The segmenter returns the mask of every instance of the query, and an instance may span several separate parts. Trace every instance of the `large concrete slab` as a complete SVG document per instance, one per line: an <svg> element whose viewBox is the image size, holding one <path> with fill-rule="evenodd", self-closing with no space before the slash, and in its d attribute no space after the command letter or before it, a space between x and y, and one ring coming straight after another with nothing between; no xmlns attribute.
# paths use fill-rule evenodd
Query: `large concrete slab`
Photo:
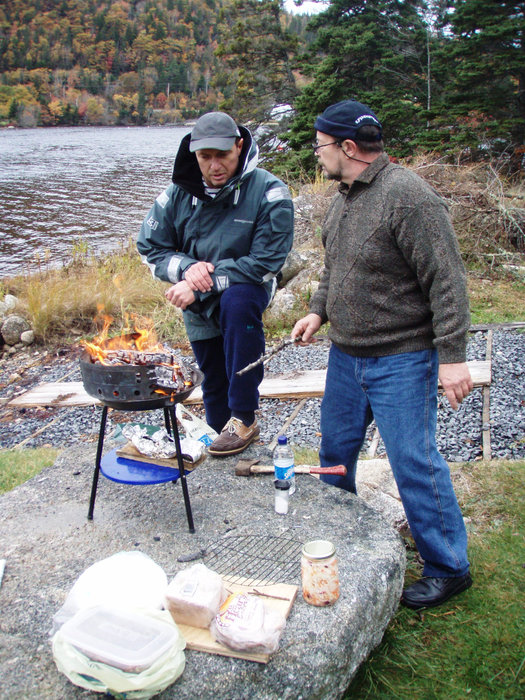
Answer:
<svg viewBox="0 0 525 700"><path fill-rule="evenodd" d="M332 608L316 608L305 603L299 591L277 651L267 665L194 651L186 651L186 667L181 678L158 697L207 700L341 698L360 664L380 641L400 599L405 565L404 545L392 525L361 499L324 484L309 475L297 476L298 487L287 516L276 515L273 508L274 490L271 476L234 477L235 456L224 460L209 458L187 478L197 532L189 534L180 485L125 486L100 478L93 522L86 520L95 449L93 444L67 451L52 468L0 498L0 557L7 561L0 593L1 606L0 635L1 698L51 700L59 698L95 698L101 696L75 687L58 671L53 661L48 636L53 617L79 575L92 563L120 551L141 550L164 568L170 580L178 570L190 564L177 563L177 556L210 549L210 545L226 535L284 536L302 542L321 537L334 541L339 558L341 597ZM263 447L253 446L242 456L269 459Z"/></svg>

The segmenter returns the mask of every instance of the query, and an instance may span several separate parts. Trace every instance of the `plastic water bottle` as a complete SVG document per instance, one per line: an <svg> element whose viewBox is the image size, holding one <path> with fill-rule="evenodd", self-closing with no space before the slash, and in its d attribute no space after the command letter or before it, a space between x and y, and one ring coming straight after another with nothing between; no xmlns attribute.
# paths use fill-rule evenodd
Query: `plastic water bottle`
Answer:
<svg viewBox="0 0 525 700"><path fill-rule="evenodd" d="M288 444L286 436L282 435L278 437L278 443L275 448L273 454L273 460L275 475L275 479L280 480L288 480L290 483L289 495L293 494L295 491L295 475L294 454L291 448Z"/></svg>

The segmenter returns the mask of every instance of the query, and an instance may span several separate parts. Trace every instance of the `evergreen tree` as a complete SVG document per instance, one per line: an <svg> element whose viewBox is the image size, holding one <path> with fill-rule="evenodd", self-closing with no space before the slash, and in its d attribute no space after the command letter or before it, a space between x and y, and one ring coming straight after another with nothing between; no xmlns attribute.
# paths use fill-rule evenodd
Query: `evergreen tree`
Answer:
<svg viewBox="0 0 525 700"><path fill-rule="evenodd" d="M220 86L227 96L220 106L240 122L249 122L253 130L257 130L261 125L265 125L264 131L258 132L258 142L262 151L274 141L279 125L268 126L274 106L281 104L290 104L297 93L291 63L291 57L297 47L297 39L281 25L283 9L281 0L234 0L223 8L219 44L216 54L230 70L220 74L223 81Z"/></svg>
<svg viewBox="0 0 525 700"><path fill-rule="evenodd" d="M313 124L316 116L330 104L346 99L357 99L373 108L385 125L384 132L391 151L401 154L408 152L411 141L418 130L425 127L426 98L427 94L426 71L427 44L422 0L332 0L329 7L310 21L309 29L317 31L317 36L300 63L301 70L312 79L295 102L297 114L287 138L290 144L298 153L301 168L311 172L314 161L313 156L303 147L313 139Z"/></svg>
<svg viewBox="0 0 525 700"><path fill-rule="evenodd" d="M449 39L443 43L442 49L437 55L437 67L447 84L445 102L436 120L452 144L456 143L463 147L469 146L474 155L475 149L484 154L504 149L511 150L523 144L525 128L525 57L524 34L525 26L524 3L512 0L449 0L448 7L449 12L443 19Z"/></svg>
<svg viewBox="0 0 525 700"><path fill-rule="evenodd" d="M7 117L10 122L16 122L17 118L18 118L19 104L15 98L12 98L11 103L10 101Z"/></svg>
<svg viewBox="0 0 525 700"><path fill-rule="evenodd" d="M138 113L137 120L137 124L144 124L146 120L145 114L146 110L146 96L143 87L141 86L138 93L137 112Z"/></svg>

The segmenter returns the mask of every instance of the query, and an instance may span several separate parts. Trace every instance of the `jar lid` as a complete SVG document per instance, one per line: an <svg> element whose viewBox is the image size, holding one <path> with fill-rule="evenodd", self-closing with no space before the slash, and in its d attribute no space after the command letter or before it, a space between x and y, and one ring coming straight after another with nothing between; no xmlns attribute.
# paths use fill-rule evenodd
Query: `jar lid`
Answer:
<svg viewBox="0 0 525 700"><path fill-rule="evenodd" d="M315 540L303 544L302 555L310 559L325 559L335 554L335 547L332 542L325 540Z"/></svg>
<svg viewBox="0 0 525 700"><path fill-rule="evenodd" d="M278 489L282 490L286 490L290 489L290 480L276 479L274 481L275 488Z"/></svg>

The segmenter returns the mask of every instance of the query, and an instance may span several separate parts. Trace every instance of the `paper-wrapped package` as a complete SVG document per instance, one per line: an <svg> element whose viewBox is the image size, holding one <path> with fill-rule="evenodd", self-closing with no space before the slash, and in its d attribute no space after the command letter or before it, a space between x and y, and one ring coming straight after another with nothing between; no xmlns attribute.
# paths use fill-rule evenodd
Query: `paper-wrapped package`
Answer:
<svg viewBox="0 0 525 700"><path fill-rule="evenodd" d="M282 632L286 623L285 617L279 612L264 604L258 597L241 593L235 593L228 597L211 623L210 631L215 640L235 650L262 653L272 653L277 650Z"/></svg>
<svg viewBox="0 0 525 700"><path fill-rule="evenodd" d="M200 563L178 572L167 588L165 598L166 606L176 623L189 625L207 629L227 596L221 577L215 572L209 569L204 564Z"/></svg>

